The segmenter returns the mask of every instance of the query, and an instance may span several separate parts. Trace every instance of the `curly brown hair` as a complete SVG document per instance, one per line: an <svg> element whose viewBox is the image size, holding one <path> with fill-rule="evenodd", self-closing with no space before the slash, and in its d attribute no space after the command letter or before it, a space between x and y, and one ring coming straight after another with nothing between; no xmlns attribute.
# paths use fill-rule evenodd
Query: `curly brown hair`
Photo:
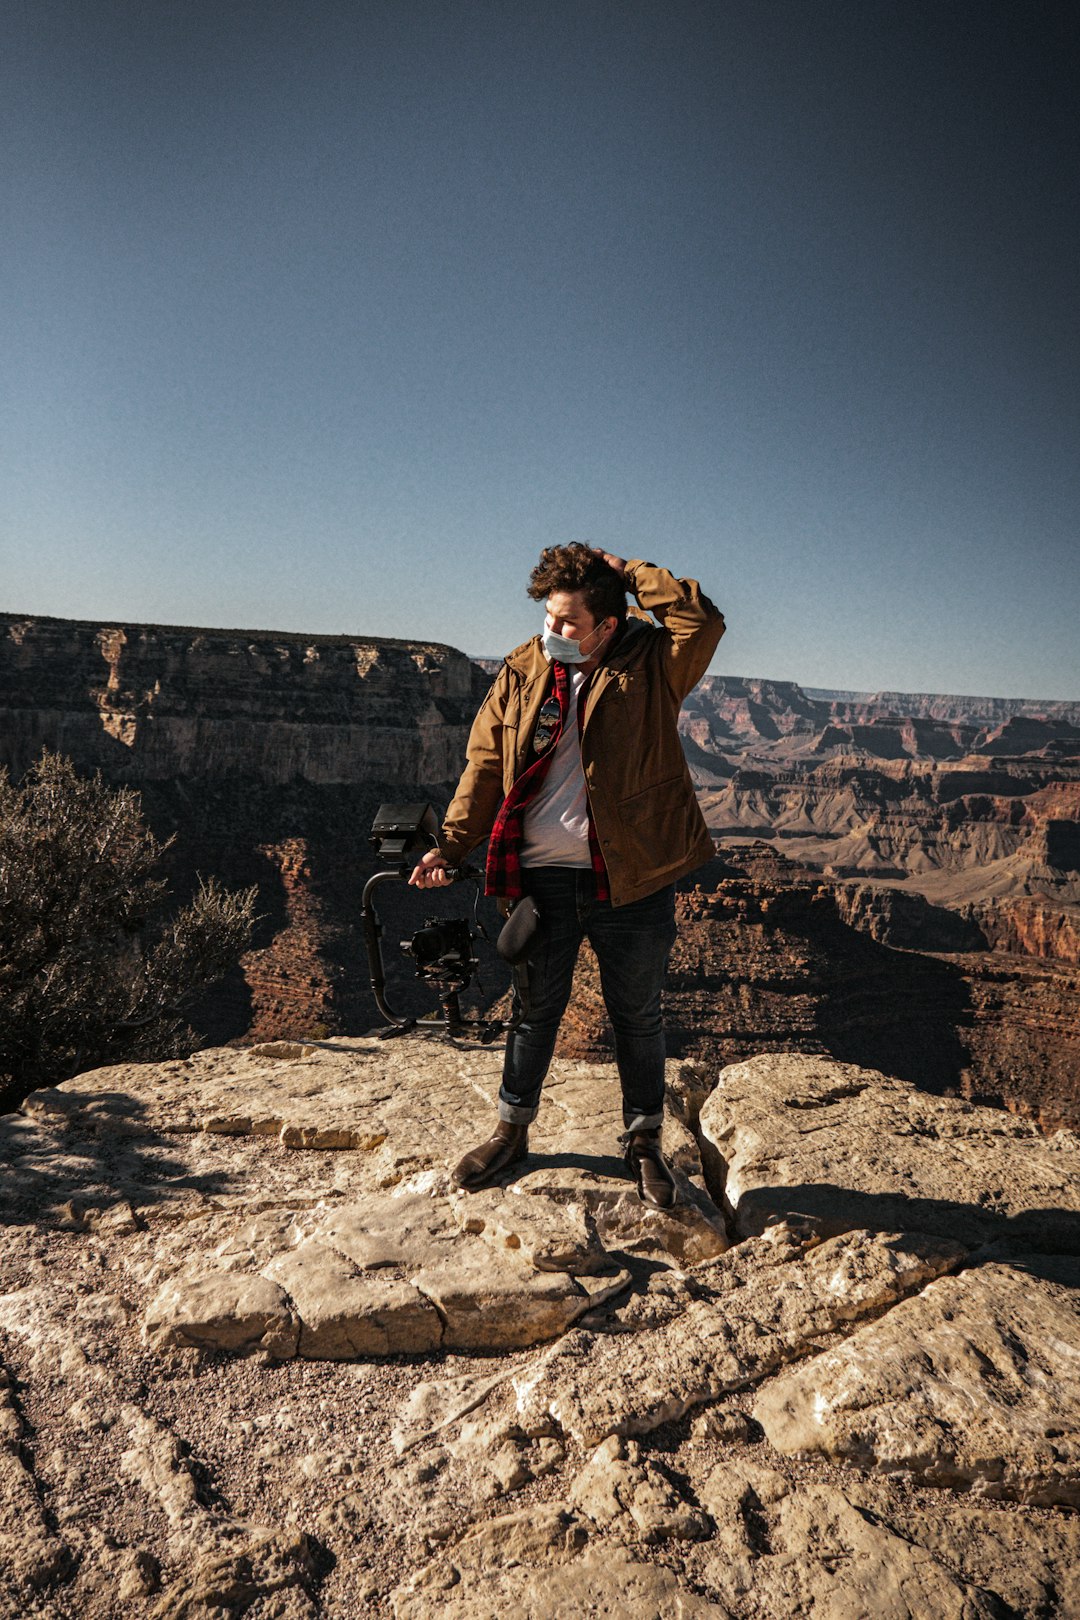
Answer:
<svg viewBox="0 0 1080 1620"><path fill-rule="evenodd" d="M622 576L590 547L580 541L565 545L545 548L531 573L527 593L532 599L540 601L556 591L581 592L586 606L596 623L611 616L624 623L627 611L626 584Z"/></svg>

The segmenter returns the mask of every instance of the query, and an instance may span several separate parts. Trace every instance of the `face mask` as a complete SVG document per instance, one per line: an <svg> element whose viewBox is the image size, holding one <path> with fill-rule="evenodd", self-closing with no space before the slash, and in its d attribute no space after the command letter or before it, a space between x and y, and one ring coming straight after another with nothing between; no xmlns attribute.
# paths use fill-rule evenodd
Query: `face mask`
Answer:
<svg viewBox="0 0 1080 1620"><path fill-rule="evenodd" d="M550 660L566 664L578 664L586 662L597 651L595 646L589 651L582 650L586 643L592 641L597 636L600 626L580 641L557 634L545 624L542 640L544 650Z"/></svg>

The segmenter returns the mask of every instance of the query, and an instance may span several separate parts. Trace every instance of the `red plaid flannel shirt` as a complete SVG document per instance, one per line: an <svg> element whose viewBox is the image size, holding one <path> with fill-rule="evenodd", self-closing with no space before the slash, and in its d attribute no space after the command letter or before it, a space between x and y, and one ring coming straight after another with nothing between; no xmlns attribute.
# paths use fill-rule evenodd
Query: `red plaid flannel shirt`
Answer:
<svg viewBox="0 0 1080 1620"><path fill-rule="evenodd" d="M500 807L489 841L485 877L485 895L514 899L522 897L522 887L520 853L524 830L524 812L536 796L546 777L569 712L570 684L566 666L556 661L552 665L555 689L559 705L559 721L548 748L530 764L516 780ZM589 807L588 812L588 838L592 867L596 880L596 897L604 901L610 898L607 871ZM579 739L583 725L585 705L581 691L577 708Z"/></svg>

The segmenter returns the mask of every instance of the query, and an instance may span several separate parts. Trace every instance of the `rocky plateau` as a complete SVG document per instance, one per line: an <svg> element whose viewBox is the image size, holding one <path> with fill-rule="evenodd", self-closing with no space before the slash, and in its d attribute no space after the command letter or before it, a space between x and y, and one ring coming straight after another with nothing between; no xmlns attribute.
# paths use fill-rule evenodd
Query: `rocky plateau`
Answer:
<svg viewBox="0 0 1080 1620"><path fill-rule="evenodd" d="M204 1050L183 1061L99 1069L30 1095L0 1126L0 1614L52 1620L392 1617L396 1620L576 1617L886 1620L1052 1620L1080 1613L1080 1138L829 1057L767 1052L716 1071L671 1061L666 1141L677 1168L681 1205L666 1216L641 1206L619 1158L618 1085L612 1065L557 1061L524 1166L502 1185L471 1196L453 1190L448 1167L490 1127L501 1064L497 1051L406 1035Z"/></svg>

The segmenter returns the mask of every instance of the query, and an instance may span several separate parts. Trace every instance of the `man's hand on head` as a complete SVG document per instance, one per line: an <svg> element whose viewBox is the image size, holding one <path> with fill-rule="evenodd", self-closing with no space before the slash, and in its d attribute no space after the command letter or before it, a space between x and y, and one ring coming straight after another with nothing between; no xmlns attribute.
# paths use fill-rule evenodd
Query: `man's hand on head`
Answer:
<svg viewBox="0 0 1080 1620"><path fill-rule="evenodd" d="M437 851L429 851L423 856L414 869L408 880L409 884L424 889L446 886L452 881L448 874L446 859Z"/></svg>
<svg viewBox="0 0 1080 1620"><path fill-rule="evenodd" d="M602 548L594 547L593 549L596 555L600 556L611 568L621 575L625 572L626 564L625 560L603 550Z"/></svg>

